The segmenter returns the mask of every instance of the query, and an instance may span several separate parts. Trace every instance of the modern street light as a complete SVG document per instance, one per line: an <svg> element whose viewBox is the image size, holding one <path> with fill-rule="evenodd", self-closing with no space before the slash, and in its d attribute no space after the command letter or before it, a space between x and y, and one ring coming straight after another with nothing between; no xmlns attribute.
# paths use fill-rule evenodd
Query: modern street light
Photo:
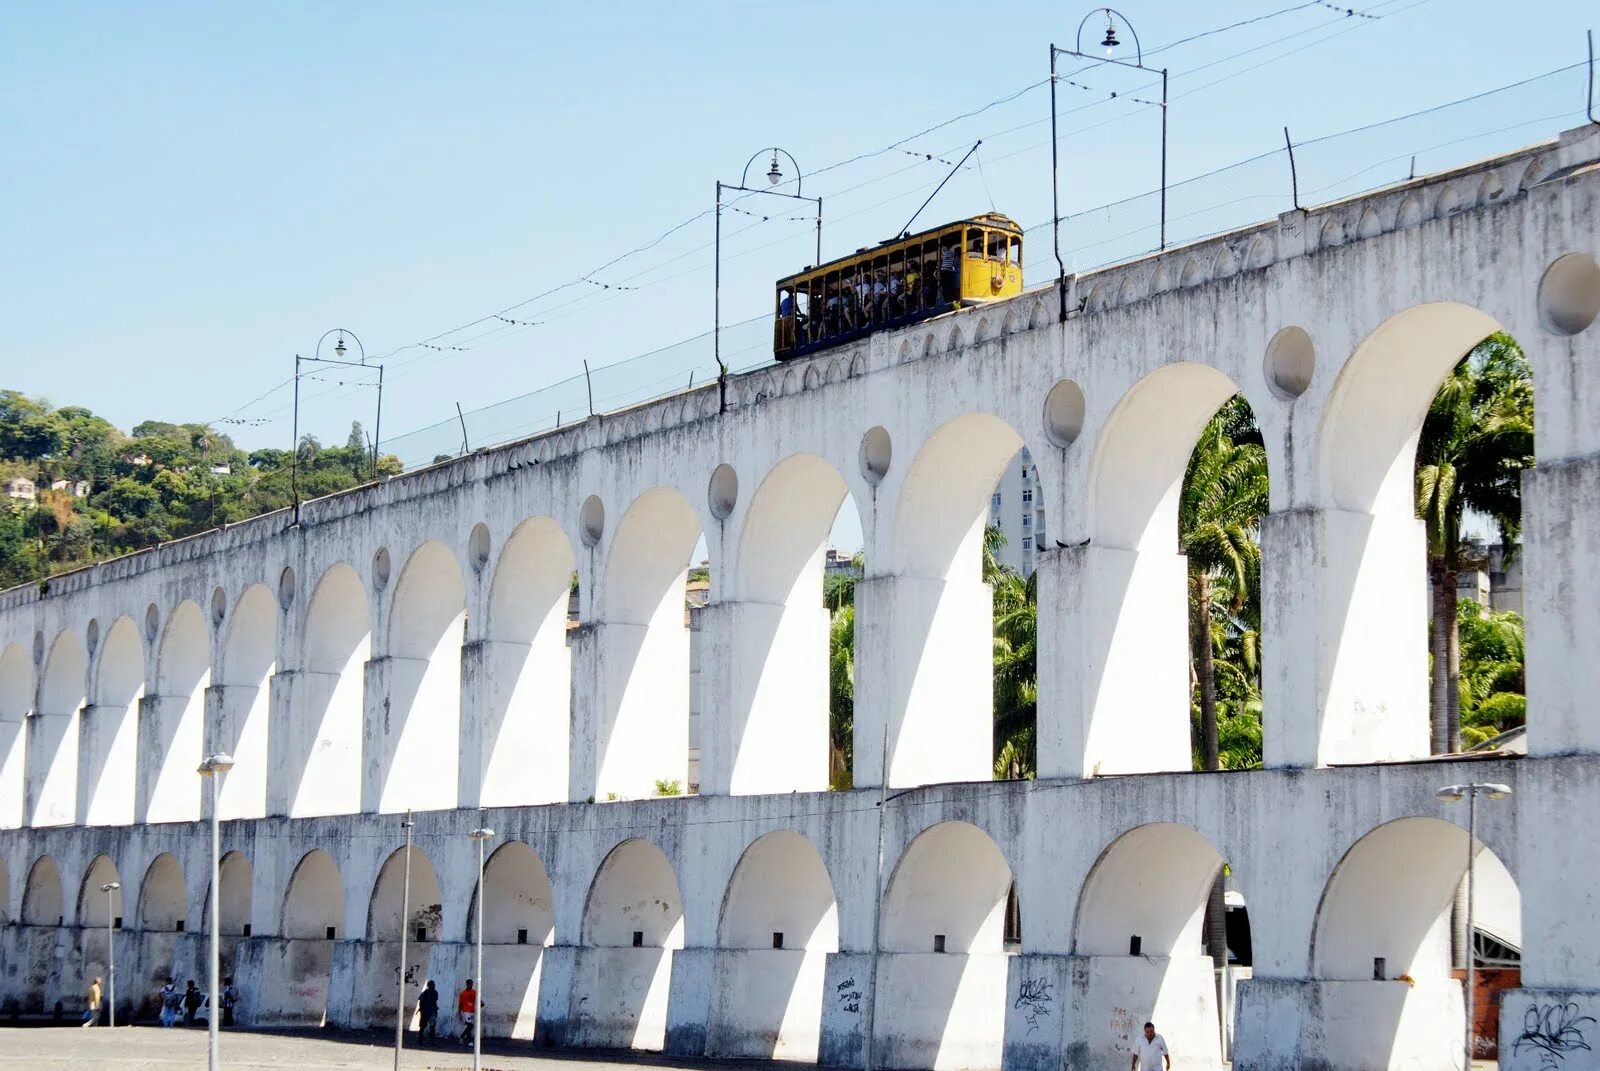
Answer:
<svg viewBox="0 0 1600 1071"><path fill-rule="evenodd" d="M1066 271L1060 248L1059 149L1057 138L1057 57L1066 55L1160 75L1162 90L1161 103L1160 250L1166 246L1168 72L1166 68L1157 69L1144 66L1140 41L1130 21L1121 13L1110 7L1094 9L1082 19L1077 31L1074 47L1069 49L1050 44L1050 78L1053 244L1058 270L1058 289L1061 321L1067 318L1066 291ZM1083 51L1083 28L1094 16L1102 14L1106 17L1106 32L1100 44L1105 50L1104 57ZM1133 61L1115 58L1114 52L1122 44L1115 31L1118 19L1127 30L1136 52Z"/></svg>
<svg viewBox="0 0 1600 1071"><path fill-rule="evenodd" d="M400 958L398 972L398 990L395 1046L393 1066L394 1071L399 1071L405 1023L407 931L409 924L409 895L412 841L414 825L411 812L408 808L403 823L405 834L405 850L401 916L400 921Z"/></svg>
<svg viewBox="0 0 1600 1071"><path fill-rule="evenodd" d="M788 151L778 147L771 147L757 151L747 162L737 185L717 181L715 189L714 290L714 356L719 368L719 410L726 410L726 378L728 370L720 355L720 272L721 220L724 207L722 199L724 191L769 195L805 201L816 204L816 263L820 264L822 217L822 199L803 196L803 175L794 157ZM766 176L770 188L749 186L749 170L759 157L771 153L771 160ZM796 191L792 194L779 192L776 188L784 179L784 173L779 163L779 155L786 158L796 171Z"/></svg>
<svg viewBox="0 0 1600 1071"><path fill-rule="evenodd" d="M378 373L376 412L373 435L372 460L374 478L376 474L381 436L381 413L384 366L380 363L368 364L363 343L354 333L342 328L335 328L326 332L318 341L312 357L307 359L296 353L293 380L294 388L293 429L291 479L295 525L300 523L300 501L298 493L298 464L300 448L299 421L301 364L325 364L356 368L376 368ZM332 350L336 357L321 358L321 349L330 335L338 335ZM358 360L353 361L346 359L349 349L345 340L347 336L357 346Z"/></svg>
<svg viewBox="0 0 1600 1071"><path fill-rule="evenodd" d="M1471 783L1445 786L1436 792L1437 799L1446 802L1458 802L1466 798L1469 804L1466 880L1465 1003L1465 1061L1462 1067L1470 1069L1474 1051L1474 1002L1473 891L1477 801L1480 794L1491 800L1502 800L1512 795L1512 789L1507 785L1496 783Z"/></svg>
<svg viewBox="0 0 1600 1071"><path fill-rule="evenodd" d="M115 1028L115 989L114 920L113 894L122 887L119 882L109 882L101 885L101 890L107 894L108 968L107 966L109 1026Z"/></svg>
<svg viewBox="0 0 1600 1071"><path fill-rule="evenodd" d="M477 1001L474 1009L473 1071L479 1071L480 1063L485 981L483 971L484 892L483 888L485 865L485 842L494 837L496 832L483 826L468 833L469 838L477 842L478 850L478 871L476 917L476 959L475 976L477 980Z"/></svg>
<svg viewBox="0 0 1600 1071"><path fill-rule="evenodd" d="M234 759L227 752L219 752L207 757L196 771L208 781L211 845L209 952L208 1071L216 1071L219 1067L220 953L219 941L220 923L220 854L219 781L234 765Z"/></svg>

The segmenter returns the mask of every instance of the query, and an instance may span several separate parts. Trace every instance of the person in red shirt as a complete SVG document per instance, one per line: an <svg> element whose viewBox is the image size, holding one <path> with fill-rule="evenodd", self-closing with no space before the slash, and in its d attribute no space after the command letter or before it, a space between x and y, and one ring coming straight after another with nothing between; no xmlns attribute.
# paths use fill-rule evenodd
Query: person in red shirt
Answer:
<svg viewBox="0 0 1600 1071"><path fill-rule="evenodd" d="M478 996L473 979L469 978L458 996L458 1016L463 1025L460 1037L463 1044L470 1046L472 1041L474 1019L477 1012Z"/></svg>

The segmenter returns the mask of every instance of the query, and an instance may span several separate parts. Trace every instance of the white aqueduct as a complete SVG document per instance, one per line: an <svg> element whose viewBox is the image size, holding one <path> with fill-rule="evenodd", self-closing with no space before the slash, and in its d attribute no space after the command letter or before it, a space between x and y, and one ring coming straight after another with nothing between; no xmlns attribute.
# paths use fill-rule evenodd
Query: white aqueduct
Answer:
<svg viewBox="0 0 1600 1071"><path fill-rule="evenodd" d="M1600 1062L1600 407L1600 126L1531 148L1075 278L1064 324L1052 288L732 380L723 412L715 389L697 390L306 505L300 526L279 513L0 595L0 1008L34 1012L69 1002L104 961L111 913L123 999L143 1001L168 973L199 977L209 867L197 763L213 747L238 759L223 788L222 932L248 1024L391 1023L402 926L411 939L407 973L451 986L469 974L476 849L464 834L483 822L500 832L484 879L488 1033L566 1044L909 1068L1111 1067L1128 1030L1156 1018L1186 1069L1221 1066L1216 989L1200 936L1205 896L1224 861L1250 908L1254 976L1238 986L1232 1057L1238 1068L1451 1068L1459 1061L1463 991L1449 976L1449 904L1468 851L1463 809L1435 800L1438 785L1471 779L1510 783L1515 797L1483 808L1475 851L1497 857L1521 889L1523 989L1504 998L1501 1062L1534 1068L1554 1046L1571 1069ZM1428 761L1423 544L1409 489L1418 428L1438 381L1476 342L1502 328L1520 340L1535 367L1538 466L1525 478L1528 756ZM1200 427L1237 390L1255 409L1270 457L1272 513L1263 527L1265 770L1189 773L1184 562L1175 549L1176 488ZM1058 543L1039 554L1038 781L991 781L990 594L979 578L980 530L997 477L1022 445L1030 448ZM823 542L846 495L862 516L868 572L857 593L853 791L827 792L827 621L819 596ZM700 796L652 800L656 780L685 778L689 689L682 589L689 556L703 535L713 564L702 667ZM417 810L411 918L400 917L401 810ZM1020 909L1020 949L1002 941L1009 888ZM581 626L566 635L567 593L578 573Z"/></svg>

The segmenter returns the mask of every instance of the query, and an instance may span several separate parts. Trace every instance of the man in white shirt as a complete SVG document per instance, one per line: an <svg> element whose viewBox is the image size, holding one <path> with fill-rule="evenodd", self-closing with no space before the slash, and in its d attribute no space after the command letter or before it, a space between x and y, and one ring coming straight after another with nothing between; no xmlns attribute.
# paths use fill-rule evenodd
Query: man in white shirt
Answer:
<svg viewBox="0 0 1600 1071"><path fill-rule="evenodd" d="M1145 1022L1143 1032L1143 1036L1136 1040L1130 1071L1171 1071L1171 1057L1164 1039L1155 1030L1153 1023Z"/></svg>

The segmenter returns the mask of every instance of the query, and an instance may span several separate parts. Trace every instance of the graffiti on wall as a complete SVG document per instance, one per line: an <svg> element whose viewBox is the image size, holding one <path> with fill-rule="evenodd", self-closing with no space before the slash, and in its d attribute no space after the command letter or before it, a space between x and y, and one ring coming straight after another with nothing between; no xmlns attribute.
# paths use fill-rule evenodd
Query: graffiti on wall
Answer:
<svg viewBox="0 0 1600 1071"><path fill-rule="evenodd" d="M1019 994L1014 1004L1015 1008L1022 1012L1030 1034L1039 1027L1039 1020L1050 1017L1053 999L1053 984L1044 979L1024 979L1021 983Z"/></svg>
<svg viewBox="0 0 1600 1071"><path fill-rule="evenodd" d="M1577 1052L1592 1050L1586 1032L1592 1030L1597 1022L1595 1017L1581 1014L1579 1007L1575 1002L1530 1003L1525 1011L1522 1032L1513 1044L1512 1054L1519 1057L1525 1049L1538 1058L1540 1069L1554 1069L1563 1067L1567 1056Z"/></svg>

